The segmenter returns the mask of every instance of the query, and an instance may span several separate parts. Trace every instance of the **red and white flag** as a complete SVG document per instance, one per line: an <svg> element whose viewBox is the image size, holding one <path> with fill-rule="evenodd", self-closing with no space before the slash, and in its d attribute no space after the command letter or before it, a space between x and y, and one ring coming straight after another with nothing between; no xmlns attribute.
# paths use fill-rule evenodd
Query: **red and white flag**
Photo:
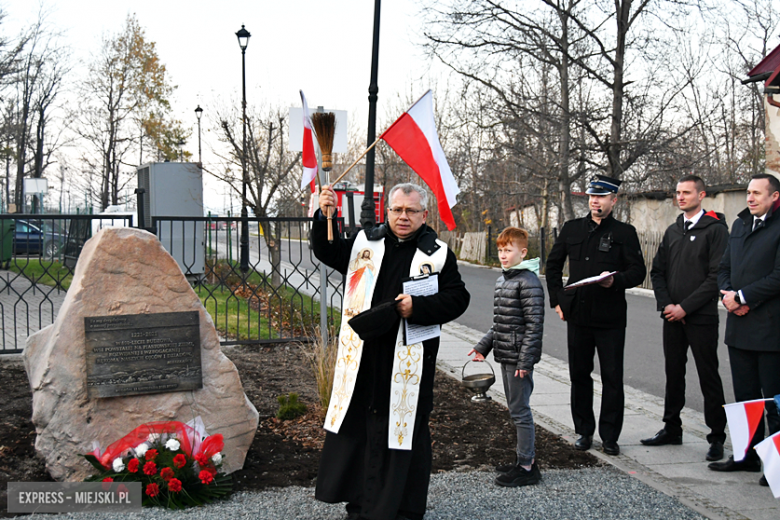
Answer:
<svg viewBox="0 0 780 520"><path fill-rule="evenodd" d="M451 209L457 203L456 196L460 192L446 159L438 137L434 118L432 92L430 90L380 136L423 180L433 192L436 197L440 216L449 230L455 229L456 225Z"/></svg>
<svg viewBox="0 0 780 520"><path fill-rule="evenodd" d="M764 399L726 404L725 409L727 417L728 425L733 448L733 456L735 463L744 460L751 440L764 413Z"/></svg>
<svg viewBox="0 0 780 520"><path fill-rule="evenodd" d="M780 433L776 433L755 446L757 452L763 463L764 475L770 487L775 498L780 498Z"/></svg>
<svg viewBox="0 0 780 520"><path fill-rule="evenodd" d="M312 193L315 193L315 180L317 173L318 166L316 154L313 141L313 131L310 114L305 96L301 89L300 94L303 106L303 140L302 153L303 175L300 188L304 191L309 184Z"/></svg>

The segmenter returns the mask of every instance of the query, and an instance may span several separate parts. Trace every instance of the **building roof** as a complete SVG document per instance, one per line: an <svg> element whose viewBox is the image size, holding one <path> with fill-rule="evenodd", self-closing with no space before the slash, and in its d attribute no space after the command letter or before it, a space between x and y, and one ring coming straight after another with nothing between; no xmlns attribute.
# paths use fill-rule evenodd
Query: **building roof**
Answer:
<svg viewBox="0 0 780 520"><path fill-rule="evenodd" d="M751 70L747 73L750 78L763 74L775 72L780 66L780 45L774 49Z"/></svg>
<svg viewBox="0 0 780 520"><path fill-rule="evenodd" d="M748 79L742 81L743 84L765 81L765 86L780 85L780 45L774 49L752 69L748 73Z"/></svg>

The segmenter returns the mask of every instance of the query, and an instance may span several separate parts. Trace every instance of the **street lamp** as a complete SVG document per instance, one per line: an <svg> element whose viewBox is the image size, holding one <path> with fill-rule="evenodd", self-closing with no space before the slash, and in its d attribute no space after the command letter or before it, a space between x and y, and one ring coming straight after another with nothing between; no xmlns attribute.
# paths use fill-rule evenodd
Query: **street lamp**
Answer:
<svg viewBox="0 0 780 520"><path fill-rule="evenodd" d="M375 0L374 7L374 18L371 72L369 91L369 113L367 142L369 146L374 142L376 134L376 120L378 85L379 34L380 24L381 0ZM376 224L374 197L374 181L375 149L371 148L366 157L366 167L364 185L364 199L361 205L361 214L360 219L361 225L364 229L372 227Z"/></svg>
<svg viewBox="0 0 780 520"><path fill-rule="evenodd" d="M197 119L198 125L198 143L199 161L198 161L202 166L201 147L201 117L204 110L198 105L195 111Z"/></svg>
<svg viewBox="0 0 780 520"><path fill-rule="evenodd" d="M249 237L248 226L247 195L247 176L246 153L247 142L246 133L246 86L245 63L245 53L251 34L246 30L243 24L241 29L235 33L242 53L242 116L243 144L241 162L242 160L242 199L240 249L240 269L243 274L248 273L249 263Z"/></svg>

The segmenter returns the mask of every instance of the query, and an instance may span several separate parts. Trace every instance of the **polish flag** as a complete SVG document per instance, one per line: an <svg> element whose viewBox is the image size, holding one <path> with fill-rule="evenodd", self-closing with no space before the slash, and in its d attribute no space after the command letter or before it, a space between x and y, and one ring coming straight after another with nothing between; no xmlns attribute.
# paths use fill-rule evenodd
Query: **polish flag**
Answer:
<svg viewBox="0 0 780 520"><path fill-rule="evenodd" d="M724 408L726 412L730 436L732 441L734 462L738 462L744 460L751 440L764 413L764 399L726 404Z"/></svg>
<svg viewBox="0 0 780 520"><path fill-rule="evenodd" d="M432 92L430 90L380 136L423 180L433 192L436 197L440 216L449 230L455 229L456 225L451 209L457 203L456 196L460 192L446 159L438 137L434 118Z"/></svg>
<svg viewBox="0 0 780 520"><path fill-rule="evenodd" d="M776 433L755 446L757 452L763 463L764 475L770 487L775 498L780 498L780 433Z"/></svg>
<svg viewBox="0 0 780 520"><path fill-rule="evenodd" d="M318 165L313 140L313 130L307 101L301 89L300 94L303 106L303 141L302 154L303 174L300 189L304 191L309 184L311 192L315 193L315 180L317 173Z"/></svg>

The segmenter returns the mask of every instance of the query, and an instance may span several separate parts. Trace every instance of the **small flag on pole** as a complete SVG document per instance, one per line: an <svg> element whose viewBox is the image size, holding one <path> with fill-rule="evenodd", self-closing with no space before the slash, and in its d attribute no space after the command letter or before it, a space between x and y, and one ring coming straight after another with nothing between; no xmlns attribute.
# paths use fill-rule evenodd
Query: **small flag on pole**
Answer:
<svg viewBox="0 0 780 520"><path fill-rule="evenodd" d="M775 498L780 498L780 433L776 433L755 446L757 452L763 463L764 475L770 487Z"/></svg>
<svg viewBox="0 0 780 520"><path fill-rule="evenodd" d="M438 137L434 118L432 92L430 90L380 136L423 180L433 192L436 197L440 216L450 231L456 226L451 209L457 202L456 197L460 191L448 164Z"/></svg>
<svg viewBox="0 0 780 520"><path fill-rule="evenodd" d="M756 400L726 404L725 406L730 436L732 441L734 462L738 462L744 460L751 440L764 413L765 400Z"/></svg>
<svg viewBox="0 0 780 520"><path fill-rule="evenodd" d="M315 193L315 180L318 168L316 154L313 142L313 132L311 120L306 99L301 89L300 94L303 106L303 142L302 153L303 175L300 188L304 191L309 184L312 193Z"/></svg>

